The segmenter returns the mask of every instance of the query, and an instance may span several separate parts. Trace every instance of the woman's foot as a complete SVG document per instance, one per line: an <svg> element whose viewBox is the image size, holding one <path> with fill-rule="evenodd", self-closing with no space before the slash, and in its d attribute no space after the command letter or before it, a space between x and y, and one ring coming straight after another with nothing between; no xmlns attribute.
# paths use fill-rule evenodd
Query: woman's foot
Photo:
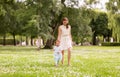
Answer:
<svg viewBox="0 0 120 77"><path fill-rule="evenodd" d="M68 64L68 66L71 66L71 64Z"/></svg>

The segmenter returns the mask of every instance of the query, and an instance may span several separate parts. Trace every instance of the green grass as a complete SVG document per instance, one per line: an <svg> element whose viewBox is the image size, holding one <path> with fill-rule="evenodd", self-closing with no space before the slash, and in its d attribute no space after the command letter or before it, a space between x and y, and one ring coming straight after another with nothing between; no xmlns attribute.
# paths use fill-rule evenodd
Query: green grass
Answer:
<svg viewBox="0 0 120 77"><path fill-rule="evenodd" d="M54 63L53 54L52 50L45 50L43 49L39 51L37 51L35 47L23 47L5 46L7 47L0 46L0 77L120 77L120 47L107 47L89 46L91 47L86 46L74 47L72 51L71 66L67 66L67 51L65 51L65 60L64 65L61 65L60 63L59 67L54 67Z"/></svg>

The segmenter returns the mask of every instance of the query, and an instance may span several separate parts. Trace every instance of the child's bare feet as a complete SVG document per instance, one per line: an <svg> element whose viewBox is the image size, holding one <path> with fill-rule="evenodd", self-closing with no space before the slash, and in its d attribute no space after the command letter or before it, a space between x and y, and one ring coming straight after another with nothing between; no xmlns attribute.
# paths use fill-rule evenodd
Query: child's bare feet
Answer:
<svg viewBox="0 0 120 77"><path fill-rule="evenodd" d="M58 67L57 63L56 65L53 66Z"/></svg>

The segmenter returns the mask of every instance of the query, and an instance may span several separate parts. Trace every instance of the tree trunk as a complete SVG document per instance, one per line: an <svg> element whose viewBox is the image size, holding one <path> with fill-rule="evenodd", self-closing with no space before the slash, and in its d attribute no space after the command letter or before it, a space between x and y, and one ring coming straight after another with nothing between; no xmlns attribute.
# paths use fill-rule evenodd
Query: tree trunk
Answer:
<svg viewBox="0 0 120 77"><path fill-rule="evenodd" d="M4 34L3 39L3 46L7 45L6 44L6 34Z"/></svg>
<svg viewBox="0 0 120 77"><path fill-rule="evenodd" d="M110 42L110 37L108 35L108 42Z"/></svg>
<svg viewBox="0 0 120 77"><path fill-rule="evenodd" d="M45 40L43 38L43 45L45 45Z"/></svg>
<svg viewBox="0 0 120 77"><path fill-rule="evenodd" d="M22 36L21 34L20 38L21 42L20 40L20 44L22 47Z"/></svg>
<svg viewBox="0 0 120 77"><path fill-rule="evenodd" d="M105 39L104 41L105 37L103 34L103 42L105 42Z"/></svg>
<svg viewBox="0 0 120 77"><path fill-rule="evenodd" d="M115 42L119 42L119 35L117 33L116 37L117 41Z"/></svg>
<svg viewBox="0 0 120 77"><path fill-rule="evenodd" d="M53 44L53 39L48 39L46 44L44 48L47 49L51 49Z"/></svg>
<svg viewBox="0 0 120 77"><path fill-rule="evenodd" d="M15 47L16 45L16 40L14 32L13 34L13 41Z"/></svg>
<svg viewBox="0 0 120 77"><path fill-rule="evenodd" d="M33 39L31 35L31 43L30 41L31 45L32 47L33 45Z"/></svg>
<svg viewBox="0 0 120 77"><path fill-rule="evenodd" d="M117 35L116 33L114 40L115 38L115 42L117 42Z"/></svg>
<svg viewBox="0 0 120 77"><path fill-rule="evenodd" d="M84 38L82 36L81 41L81 46L83 46L83 42Z"/></svg>
<svg viewBox="0 0 120 77"><path fill-rule="evenodd" d="M26 45L28 45L28 36L26 36Z"/></svg>
<svg viewBox="0 0 120 77"><path fill-rule="evenodd" d="M67 0L61 0L61 4L65 5L63 6L66 7L65 3L63 3Z"/></svg>
<svg viewBox="0 0 120 77"><path fill-rule="evenodd" d="M96 45L96 34L94 32L93 36L93 40L92 38L93 45Z"/></svg>

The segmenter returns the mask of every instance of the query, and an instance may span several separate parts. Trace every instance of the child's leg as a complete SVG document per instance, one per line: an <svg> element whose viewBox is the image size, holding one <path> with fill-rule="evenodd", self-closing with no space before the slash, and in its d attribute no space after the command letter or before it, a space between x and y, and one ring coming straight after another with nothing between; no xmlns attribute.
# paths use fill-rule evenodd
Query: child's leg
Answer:
<svg viewBox="0 0 120 77"><path fill-rule="evenodd" d="M59 65L58 64L58 59L59 58L55 57L55 66Z"/></svg>
<svg viewBox="0 0 120 77"><path fill-rule="evenodd" d="M59 65L58 64L56 60L55 62L55 66Z"/></svg>
<svg viewBox="0 0 120 77"><path fill-rule="evenodd" d="M57 63L59 63L60 60L61 62L62 58L62 54L60 54L58 55L58 59Z"/></svg>
<svg viewBox="0 0 120 77"><path fill-rule="evenodd" d="M62 54L60 54L60 62L62 59Z"/></svg>

